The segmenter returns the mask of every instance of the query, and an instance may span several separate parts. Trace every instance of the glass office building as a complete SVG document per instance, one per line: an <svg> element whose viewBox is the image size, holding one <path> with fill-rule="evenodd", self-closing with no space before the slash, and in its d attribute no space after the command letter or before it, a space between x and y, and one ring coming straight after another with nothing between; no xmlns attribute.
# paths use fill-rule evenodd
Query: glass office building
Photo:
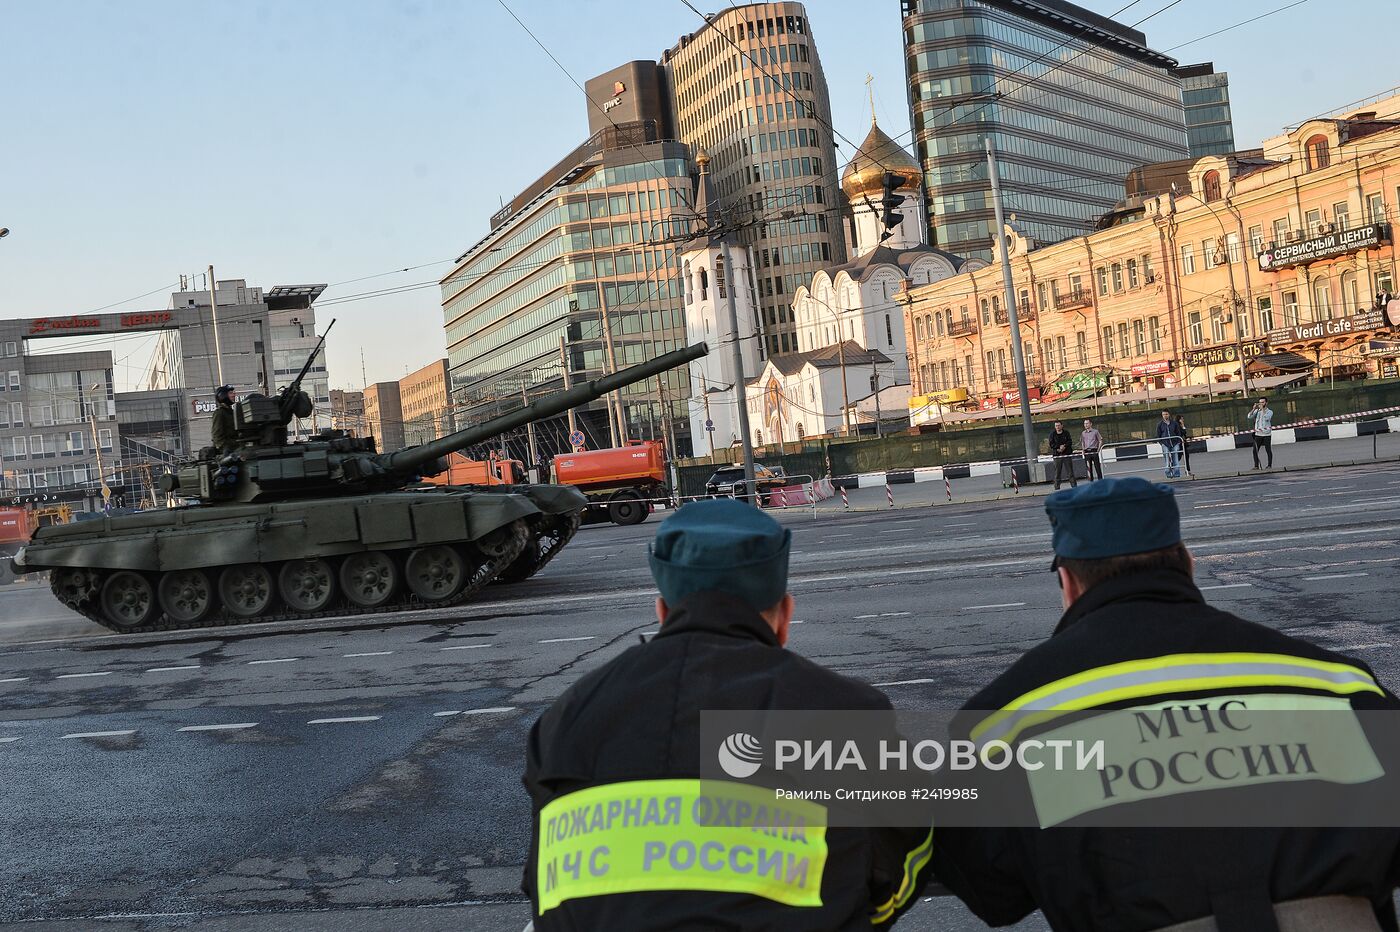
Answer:
<svg viewBox="0 0 1400 932"><path fill-rule="evenodd" d="M994 222L983 142L990 135L996 148L1006 207L1022 232L1045 244L1088 233L1095 220L1124 196L1124 175L1138 165L1186 157L1187 135L1179 80L1171 73L1176 61L1147 47L1144 34L1061 0L901 0L909 97L916 153L924 170L931 244L960 255L991 260Z"/></svg>
<svg viewBox="0 0 1400 932"><path fill-rule="evenodd" d="M1213 62L1178 67L1174 72L1181 82L1190 157L1194 159L1208 155L1221 155L1236 151L1230 105L1228 73L1214 71Z"/></svg>
<svg viewBox="0 0 1400 932"><path fill-rule="evenodd" d="M671 226L672 211L680 211L689 226L692 180L687 146L659 139L657 125L634 123L598 132L492 218L492 231L459 258L441 284L454 420L460 428L522 406L523 397L562 389L561 340L565 344L571 378L576 382L610 372L602 329L605 313L610 323L617 368L633 365L685 345L685 323L674 246L659 241L683 228ZM666 436L665 410L680 454L689 454L688 381L685 368L622 390L627 440ZM589 448L607 447L610 441L605 401L597 401L578 412ZM536 434L543 455L569 449L562 416L539 425ZM512 455L525 458L519 438L505 438Z"/></svg>

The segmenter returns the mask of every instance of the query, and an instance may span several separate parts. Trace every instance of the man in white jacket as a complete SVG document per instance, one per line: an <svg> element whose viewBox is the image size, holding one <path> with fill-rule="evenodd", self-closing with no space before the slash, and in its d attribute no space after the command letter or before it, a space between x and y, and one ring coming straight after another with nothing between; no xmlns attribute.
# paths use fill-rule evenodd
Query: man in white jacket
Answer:
<svg viewBox="0 0 1400 932"><path fill-rule="evenodd" d="M1272 422L1273 412L1268 406L1265 398L1260 397L1250 412L1249 417L1253 427L1253 446L1252 450L1255 470L1261 468L1259 452L1261 448L1266 451L1268 468L1272 469L1273 461L1271 443Z"/></svg>

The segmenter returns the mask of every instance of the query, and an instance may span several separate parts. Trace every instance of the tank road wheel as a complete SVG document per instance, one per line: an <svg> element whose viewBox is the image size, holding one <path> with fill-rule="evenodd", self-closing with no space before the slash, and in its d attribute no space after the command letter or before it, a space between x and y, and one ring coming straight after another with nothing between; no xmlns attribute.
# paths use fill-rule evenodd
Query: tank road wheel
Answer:
<svg viewBox="0 0 1400 932"><path fill-rule="evenodd" d="M513 560L521 551L530 538L528 526L524 520L516 520L495 530L473 542L482 553L491 558Z"/></svg>
<svg viewBox="0 0 1400 932"><path fill-rule="evenodd" d="M340 581L347 600L357 607L368 609L376 609L390 603L396 596L404 577L393 558L380 550L349 554L340 565Z"/></svg>
<svg viewBox="0 0 1400 932"><path fill-rule="evenodd" d="M274 582L268 569L260 564L249 563L226 567L220 574L218 584L218 595L228 613L238 619L250 619L266 613L272 607L275 596Z"/></svg>
<svg viewBox="0 0 1400 932"><path fill-rule="evenodd" d="M408 588L418 598L426 603L444 602L457 595L466 583L467 572L466 563L456 548L445 545L435 545L416 549L410 552L405 563L405 577Z"/></svg>
<svg viewBox="0 0 1400 932"><path fill-rule="evenodd" d="M183 626L198 624L210 616L218 604L213 585L208 574L200 569L168 571L162 575L156 587L159 605L171 621Z"/></svg>
<svg viewBox="0 0 1400 932"><path fill-rule="evenodd" d="M319 558L291 560L283 565L278 575L278 592L285 604L294 611L302 613L314 613L327 608L334 600L338 591L335 571L326 560Z"/></svg>
<svg viewBox="0 0 1400 932"><path fill-rule="evenodd" d="M117 629L134 629L143 627L153 621L159 614L160 610L155 592L149 579L142 574L128 570L118 570L108 577L101 590L100 597L101 614Z"/></svg>
<svg viewBox="0 0 1400 932"><path fill-rule="evenodd" d="M616 493L610 500L608 506L608 514L612 523L621 526L628 526L638 524L645 520L649 513L648 504L634 491L627 490Z"/></svg>
<svg viewBox="0 0 1400 932"><path fill-rule="evenodd" d="M84 568L67 567L54 569L50 573L50 584L52 592L58 600L71 609L81 611L87 608L96 597L100 589L101 578L97 571Z"/></svg>

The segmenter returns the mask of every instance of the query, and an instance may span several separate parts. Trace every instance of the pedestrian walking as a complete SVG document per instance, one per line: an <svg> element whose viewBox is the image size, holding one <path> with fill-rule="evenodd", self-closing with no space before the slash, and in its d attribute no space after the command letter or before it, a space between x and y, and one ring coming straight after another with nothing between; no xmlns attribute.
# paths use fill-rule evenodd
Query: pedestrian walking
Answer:
<svg viewBox="0 0 1400 932"><path fill-rule="evenodd" d="M1083 430L1081 434L1081 449L1086 465L1088 480L1092 481L1096 478L1103 479L1101 460L1101 455L1103 440L1101 433L1095 428L1091 419L1086 418L1083 422Z"/></svg>
<svg viewBox="0 0 1400 932"><path fill-rule="evenodd" d="M1260 455L1261 448L1267 453L1267 468L1272 468L1273 464L1271 441L1273 411L1269 408L1265 397L1260 397L1250 412L1249 417L1252 427L1252 436L1253 442L1252 451L1255 471L1261 468Z"/></svg>
<svg viewBox="0 0 1400 932"><path fill-rule="evenodd" d="M1178 436L1176 423L1172 417L1171 412L1164 410L1161 414L1161 418L1157 426L1157 437L1162 446L1164 457L1164 473L1167 478L1181 478L1180 459L1180 440Z"/></svg>
<svg viewBox="0 0 1400 932"><path fill-rule="evenodd" d="M532 902L535 932L584 929L614 930L739 929L823 930L886 929L919 898L932 842L930 828L852 828L826 823L814 830L821 852L813 870L778 872L758 868L760 842L783 854L774 826L811 824L811 801L787 803L757 785L701 778L701 710L738 709L891 711L885 695L785 649L795 606L787 587L792 532L750 505L724 498L687 504L662 522L648 557L659 594L655 608L661 631L582 677L550 706L530 730L524 781L532 801L531 839L521 886ZM723 813L724 822L703 819L706 812Z"/></svg>
<svg viewBox="0 0 1400 932"><path fill-rule="evenodd" d="M964 705L955 731L983 748L997 741L1021 749L1085 724L1080 714L1101 712L1090 721L1108 723L1119 709L1138 719L1123 739L1109 738L1109 758L1150 776L1122 780L1110 790L1109 777L1088 780L1088 792L1049 789L1036 800L1070 802L1093 815L1052 826L935 827L934 875L990 926L1012 925L1038 908L1055 932L1126 930L1186 932L1357 932L1396 928L1395 891L1400 829L1382 819L1361 829L1307 818L1309 790L1280 769L1249 766L1262 780L1234 780L1240 753L1253 732L1237 731L1218 742L1216 710L1239 710L1235 728L1276 727L1277 747L1305 748L1312 735L1400 708L1400 703L1364 662L1208 605L1193 577L1195 562L1182 540L1178 505L1172 487L1129 476L1047 496L1056 579L1065 611L1050 637L1024 654ZM1373 760L1375 738L1367 735L1330 759ZM1218 822L1196 817L1219 806L1256 814L1253 822ZM1369 772L1371 798L1394 794L1394 775ZM1345 797L1368 783L1347 776L1328 791ZM1157 737L1167 749L1162 765L1152 756ZM1115 758L1123 741L1133 750Z"/></svg>
<svg viewBox="0 0 1400 932"><path fill-rule="evenodd" d="M1185 471L1188 476L1194 477L1191 467L1189 453L1189 434L1184 421L1184 416L1178 413L1174 418L1177 431L1181 444L1181 449L1184 467Z"/></svg>
<svg viewBox="0 0 1400 932"><path fill-rule="evenodd" d="M1055 490L1060 490L1063 472L1067 471L1071 487L1077 486L1073 458L1072 440L1070 434L1065 429L1062 422L1056 421L1048 442L1049 452L1053 457L1055 466L1054 485Z"/></svg>

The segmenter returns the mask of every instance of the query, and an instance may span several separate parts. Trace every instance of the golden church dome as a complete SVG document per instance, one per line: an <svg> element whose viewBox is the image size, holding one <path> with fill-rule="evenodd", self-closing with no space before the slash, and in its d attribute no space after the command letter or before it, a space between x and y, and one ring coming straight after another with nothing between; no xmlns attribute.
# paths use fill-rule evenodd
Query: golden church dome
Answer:
<svg viewBox="0 0 1400 932"><path fill-rule="evenodd" d="M884 172L889 171L901 177L899 188L917 188L921 180L921 169L912 156L873 122L869 133L842 174L841 185L848 198L853 201L869 196L875 198L882 193Z"/></svg>

